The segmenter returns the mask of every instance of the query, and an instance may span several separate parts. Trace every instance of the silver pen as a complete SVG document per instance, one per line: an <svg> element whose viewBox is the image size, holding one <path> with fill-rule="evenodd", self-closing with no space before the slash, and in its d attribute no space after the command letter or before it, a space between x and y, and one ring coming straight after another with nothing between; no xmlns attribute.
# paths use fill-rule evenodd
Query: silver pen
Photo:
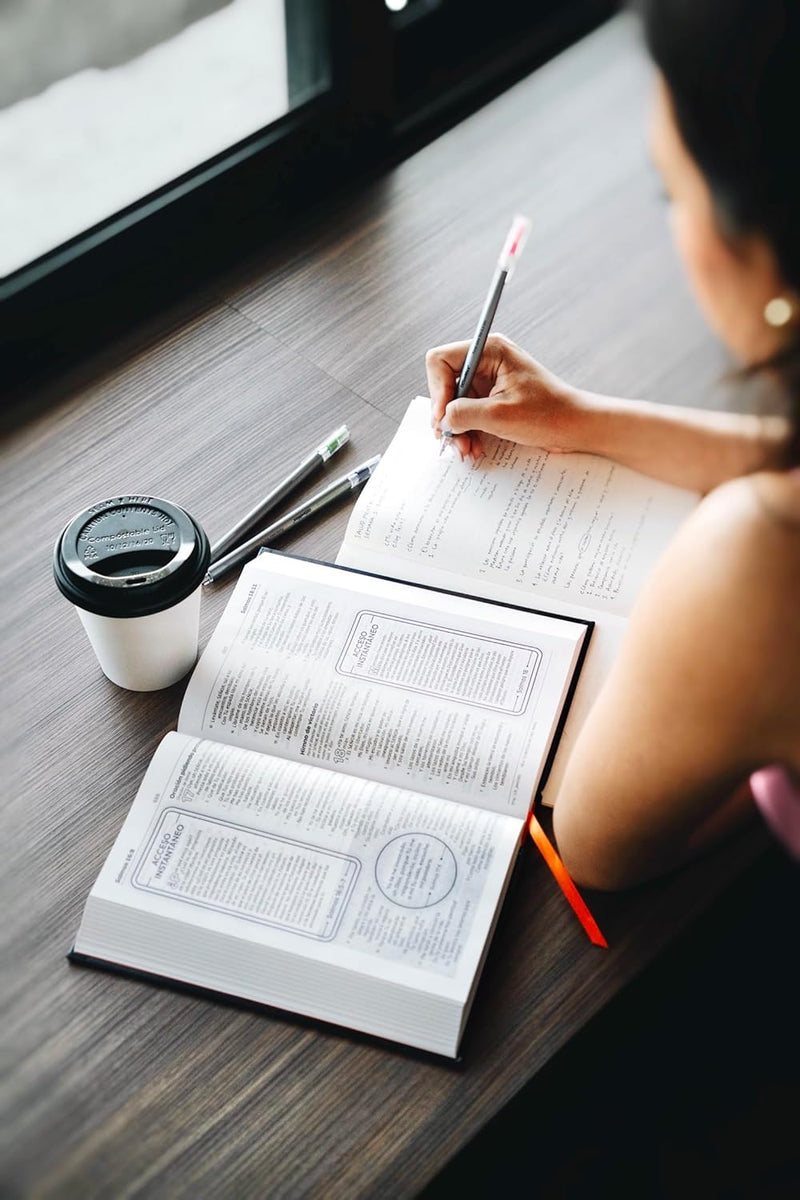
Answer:
<svg viewBox="0 0 800 1200"><path fill-rule="evenodd" d="M465 358L453 398L458 399L466 396L483 353L504 285L511 274L516 261L521 253L530 228L530 220L519 214L514 217L508 234L502 248L483 308ZM440 456L454 435L448 428L441 428Z"/></svg>
<svg viewBox="0 0 800 1200"><path fill-rule="evenodd" d="M253 536L210 565L203 584L208 585L260 549L343 496L355 490L368 480L376 468L381 456L376 455L353 470L341 476L269 526Z"/></svg>
<svg viewBox="0 0 800 1200"><path fill-rule="evenodd" d="M345 424L335 430L255 507L250 511L227 533L211 546L211 563L215 562L225 554L250 530L289 493L309 476L324 465L333 454L349 441L349 430Z"/></svg>

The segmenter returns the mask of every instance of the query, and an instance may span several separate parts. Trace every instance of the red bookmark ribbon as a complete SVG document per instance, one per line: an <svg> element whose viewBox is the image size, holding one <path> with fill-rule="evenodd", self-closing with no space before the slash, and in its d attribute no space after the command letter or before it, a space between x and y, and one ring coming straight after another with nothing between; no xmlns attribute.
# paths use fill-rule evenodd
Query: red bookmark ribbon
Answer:
<svg viewBox="0 0 800 1200"><path fill-rule="evenodd" d="M537 848L592 943L607 949L608 944L576 886L572 880L557 852L532 811L529 820L529 832Z"/></svg>

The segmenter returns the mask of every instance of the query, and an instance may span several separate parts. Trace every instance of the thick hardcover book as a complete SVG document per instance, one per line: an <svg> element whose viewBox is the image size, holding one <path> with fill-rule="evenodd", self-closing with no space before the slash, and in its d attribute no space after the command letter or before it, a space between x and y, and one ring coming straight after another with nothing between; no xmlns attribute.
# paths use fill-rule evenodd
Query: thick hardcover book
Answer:
<svg viewBox="0 0 800 1200"><path fill-rule="evenodd" d="M74 958L261 1004L455 1058L511 873L589 642L593 622L584 615L546 613L268 552L247 565L187 687L177 726L156 749L125 823L88 898L72 952Z"/></svg>

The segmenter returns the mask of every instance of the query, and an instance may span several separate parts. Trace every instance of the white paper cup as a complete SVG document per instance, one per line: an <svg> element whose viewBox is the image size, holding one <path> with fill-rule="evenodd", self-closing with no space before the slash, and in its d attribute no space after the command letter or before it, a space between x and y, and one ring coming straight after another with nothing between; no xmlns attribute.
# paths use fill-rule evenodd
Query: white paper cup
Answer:
<svg viewBox="0 0 800 1200"><path fill-rule="evenodd" d="M191 595L170 608L147 616L126 618L104 616L76 607L76 611L86 632L103 672L112 682L130 690L149 691L167 687L184 677L196 662L198 649L200 604L202 588L198 587Z"/></svg>
<svg viewBox="0 0 800 1200"><path fill-rule="evenodd" d="M114 683L129 690L150 691L170 686L186 675L197 659L202 582L211 556L206 533L184 509L156 497L124 496L105 500L79 513L64 529L54 549L54 574L57 586L74 605L104 674Z"/></svg>

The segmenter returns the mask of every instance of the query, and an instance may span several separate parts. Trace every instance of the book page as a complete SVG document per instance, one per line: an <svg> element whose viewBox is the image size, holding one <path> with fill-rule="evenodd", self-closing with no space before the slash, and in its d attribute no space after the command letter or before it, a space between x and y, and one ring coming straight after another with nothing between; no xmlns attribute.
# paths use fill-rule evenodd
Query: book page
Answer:
<svg viewBox="0 0 800 1200"><path fill-rule="evenodd" d="M523 821L222 744L171 733L160 743L124 825L92 891L87 910L91 928L79 930L75 951L114 958L114 935L94 901L107 901L230 937L231 989L238 982L233 967L241 940L464 1000L483 956L524 828ZM142 936L133 940L145 956L130 965L201 983L191 968L193 939L178 933L143 948ZM127 927L116 917L117 932Z"/></svg>
<svg viewBox="0 0 800 1200"><path fill-rule="evenodd" d="M480 463L461 462L454 449L441 454L430 427L428 398L418 396L410 405L398 431L357 501L336 562L428 583L430 569L449 574L452 588L467 579L472 586L459 588L483 595L483 584L502 586L519 593L519 604L542 606L548 600L567 613L576 609L626 616L643 582L675 529L697 503L697 495L652 479L603 458L585 454L555 454L484 436L487 455Z"/></svg>
<svg viewBox="0 0 800 1200"><path fill-rule="evenodd" d="M587 629L580 624L387 581L269 552L248 564L188 685L177 726L184 732L523 817L532 802Z"/></svg>
<svg viewBox="0 0 800 1200"><path fill-rule="evenodd" d="M560 731L558 743L540 798L545 805L552 806L565 770L567 760L581 728L619 652L628 619L608 613L599 616L586 607L536 597L536 607L556 615L595 619L595 624L566 719ZM492 581L476 583L467 579L460 582L463 587L480 588L480 597L511 605L520 599L513 587ZM428 586L445 588L454 584L452 575L435 567L427 567L423 573ZM390 565L399 578L413 582L417 572L416 564L401 560ZM354 567L361 556L347 554L347 558L355 558ZM364 555L364 570L370 558Z"/></svg>

